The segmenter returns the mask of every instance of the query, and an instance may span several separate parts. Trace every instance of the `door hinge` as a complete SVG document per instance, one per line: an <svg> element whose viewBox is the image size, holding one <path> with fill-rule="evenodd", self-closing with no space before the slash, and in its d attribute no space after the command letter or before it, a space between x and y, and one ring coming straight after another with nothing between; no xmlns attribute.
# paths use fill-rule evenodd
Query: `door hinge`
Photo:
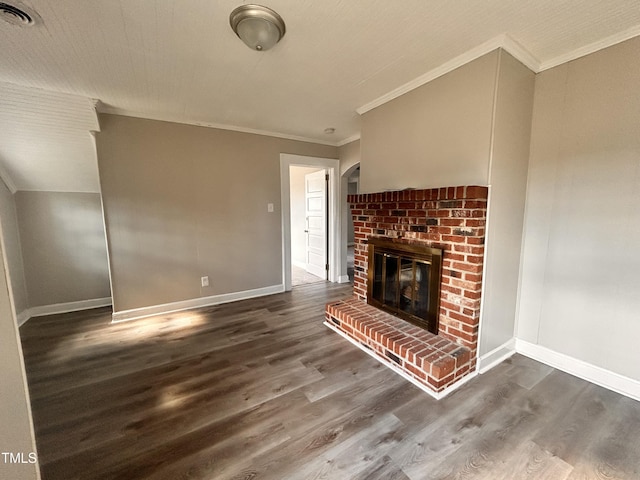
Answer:
<svg viewBox="0 0 640 480"><path fill-rule="evenodd" d="M325 270L328 271L329 271L329 264L327 264L329 263L325 264Z"/></svg>
<svg viewBox="0 0 640 480"><path fill-rule="evenodd" d="M329 173L325 174L325 180L328 181L329 181L329 174L327 174Z"/></svg>

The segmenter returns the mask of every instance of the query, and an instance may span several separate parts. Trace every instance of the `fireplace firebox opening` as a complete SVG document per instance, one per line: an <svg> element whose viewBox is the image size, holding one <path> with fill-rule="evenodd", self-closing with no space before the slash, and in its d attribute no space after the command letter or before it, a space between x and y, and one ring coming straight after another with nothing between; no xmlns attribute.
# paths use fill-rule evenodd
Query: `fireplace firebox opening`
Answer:
<svg viewBox="0 0 640 480"><path fill-rule="evenodd" d="M368 267L367 302L371 305L386 311L430 332L437 335L439 328L439 306L442 260L442 250L419 244L411 244L399 243L390 239L371 236L368 241Z"/></svg>

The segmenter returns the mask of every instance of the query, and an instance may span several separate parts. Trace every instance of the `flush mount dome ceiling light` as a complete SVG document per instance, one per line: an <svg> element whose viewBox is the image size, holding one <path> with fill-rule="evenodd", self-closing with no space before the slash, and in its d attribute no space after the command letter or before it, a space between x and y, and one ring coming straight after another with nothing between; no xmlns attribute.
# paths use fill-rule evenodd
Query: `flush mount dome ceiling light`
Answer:
<svg viewBox="0 0 640 480"><path fill-rule="evenodd" d="M13 4L2 2L0 2L0 18L8 23L22 27L35 25L40 19L37 13L29 10L18 2L13 2Z"/></svg>
<svg viewBox="0 0 640 480"><path fill-rule="evenodd" d="M237 7L230 15L230 24L232 29L243 42L253 50L261 51L265 51L271 48L280 41L285 34L285 24L282 18L274 11L264 6L252 4L248 4Z"/></svg>

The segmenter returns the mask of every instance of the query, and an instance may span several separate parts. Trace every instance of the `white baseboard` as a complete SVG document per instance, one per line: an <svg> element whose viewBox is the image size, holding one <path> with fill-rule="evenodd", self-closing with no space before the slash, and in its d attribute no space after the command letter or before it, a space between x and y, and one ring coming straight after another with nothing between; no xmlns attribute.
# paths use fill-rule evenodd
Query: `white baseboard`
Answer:
<svg viewBox="0 0 640 480"><path fill-rule="evenodd" d="M306 269L307 265L305 262L303 262L292 260L292 265L297 267L299 268Z"/></svg>
<svg viewBox="0 0 640 480"><path fill-rule="evenodd" d="M112 305L112 298L109 297L64 303L32 307L25 310L17 315L18 326L24 325L29 318L34 317L71 312L85 310Z"/></svg>
<svg viewBox="0 0 640 480"><path fill-rule="evenodd" d="M349 276L347 275L340 275L338 278L338 283L349 283Z"/></svg>
<svg viewBox="0 0 640 480"><path fill-rule="evenodd" d="M171 313L194 308L198 308L221 304L275 294L285 292L284 284L275 285L256 289L211 296L152 306L114 312L112 316L112 323L134 320L151 316Z"/></svg>
<svg viewBox="0 0 640 480"><path fill-rule="evenodd" d="M503 344L478 358L478 370L480 374L484 374L491 369L516 353L515 346L515 338L512 338Z"/></svg>
<svg viewBox="0 0 640 480"><path fill-rule="evenodd" d="M640 381L627 377L583 361L538 345L519 339L512 338L502 345L479 357L477 372L483 374L513 355L518 353L542 363L633 399L640 401ZM417 382L390 362L388 363L326 321L325 326L330 328L370 355L398 373L432 396L437 399L442 398L475 376L474 373L440 393L435 393Z"/></svg>
<svg viewBox="0 0 640 480"><path fill-rule="evenodd" d="M477 370L470 373L452 385L439 392L435 392L419 382L399 368L396 364L390 361L388 362L365 347L359 342L350 337L332 324L331 322L325 321L324 324L326 326L378 361L383 365L389 368L435 399L438 400L443 398L463 385L472 379L477 375Z"/></svg>
<svg viewBox="0 0 640 480"><path fill-rule="evenodd" d="M588 381L636 400L640 401L640 382L636 380L618 374L586 362L552 350L542 346L530 343L516 338L516 351L521 354Z"/></svg>

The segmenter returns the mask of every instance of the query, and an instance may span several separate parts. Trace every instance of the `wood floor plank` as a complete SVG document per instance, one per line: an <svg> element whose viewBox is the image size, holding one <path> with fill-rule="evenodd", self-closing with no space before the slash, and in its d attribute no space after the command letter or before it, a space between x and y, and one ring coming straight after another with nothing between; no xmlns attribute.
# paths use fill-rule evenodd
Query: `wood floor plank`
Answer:
<svg viewBox="0 0 640 480"><path fill-rule="evenodd" d="M494 476L494 480L511 480L515 478L524 480L533 478L543 480L566 480L572 472L573 468L571 465L549 452L541 448L535 442L529 441L524 441L514 447L511 454L504 459L504 464L501 468L500 476Z"/></svg>
<svg viewBox="0 0 640 480"><path fill-rule="evenodd" d="M272 296L115 324L108 308L34 318L20 328L43 480L171 479L208 480L301 480L326 478L332 480L517 479L640 479L640 404L518 355L479 376L438 402L324 326L324 303L351 296L351 286L320 282Z"/></svg>
<svg viewBox="0 0 640 480"><path fill-rule="evenodd" d="M502 476L504 467L514 454L514 446L526 441L549 421L555 409L562 410L571 407L576 398L586 387L587 383L560 372L556 371L537 384L539 388L529 391L522 389L508 402L503 403L500 408L484 417L472 438L467 437L461 442L461 446L451 455L446 456L443 460L433 459L428 466L428 475L425 468L420 473L413 469L414 475L408 474L413 478L425 478L442 479L446 478L491 479Z"/></svg>
<svg viewBox="0 0 640 480"><path fill-rule="evenodd" d="M576 468L568 480L584 479L588 478L608 480L612 479L629 480L640 478L640 413L638 409L638 402L624 397L618 397L617 408L608 411L607 420L599 427L597 435L590 435L587 446L583 448L582 453L575 461Z"/></svg>
<svg viewBox="0 0 640 480"><path fill-rule="evenodd" d="M366 471L378 469L377 459L384 457L384 453L391 447L387 439L392 438L395 432L404 425L393 414L383 414L373 423L338 442L311 461L306 462L298 471L302 478L306 478L314 480L321 480L337 478L354 478L364 475Z"/></svg>
<svg viewBox="0 0 640 480"><path fill-rule="evenodd" d="M524 388L530 390L554 370L552 367L536 362L527 361L524 357L516 356L510 358L504 362L505 366L511 366L505 372L505 376Z"/></svg>

